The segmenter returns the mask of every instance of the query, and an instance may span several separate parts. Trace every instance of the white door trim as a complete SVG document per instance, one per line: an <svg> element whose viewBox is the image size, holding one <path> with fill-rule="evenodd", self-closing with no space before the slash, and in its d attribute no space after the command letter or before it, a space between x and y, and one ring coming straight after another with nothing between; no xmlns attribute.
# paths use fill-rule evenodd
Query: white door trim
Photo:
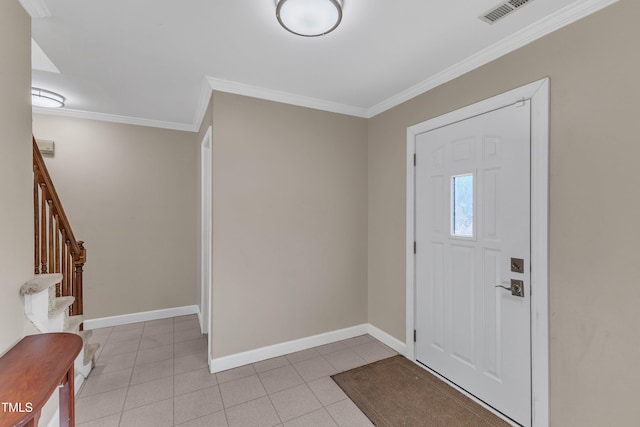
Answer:
<svg viewBox="0 0 640 427"><path fill-rule="evenodd" d="M200 297L200 320L201 332L204 334L209 334L211 314L211 286L212 264L211 252L212 238L212 222L211 218L212 208L212 185L211 181L212 173L212 127L210 126L204 136L201 143L201 180L200 187L201 191L200 254L200 259L201 271L200 278L201 282Z"/></svg>
<svg viewBox="0 0 640 427"><path fill-rule="evenodd" d="M549 79L546 78L474 104L412 126L407 129L407 138L406 273L406 357L415 362L415 349L413 338L415 323L415 258L414 253L415 227L415 171L414 166L415 138L419 134L500 108L524 99L531 99L531 282L532 390L532 427L545 427L549 425L549 356L548 265L548 173L549 151Z"/></svg>

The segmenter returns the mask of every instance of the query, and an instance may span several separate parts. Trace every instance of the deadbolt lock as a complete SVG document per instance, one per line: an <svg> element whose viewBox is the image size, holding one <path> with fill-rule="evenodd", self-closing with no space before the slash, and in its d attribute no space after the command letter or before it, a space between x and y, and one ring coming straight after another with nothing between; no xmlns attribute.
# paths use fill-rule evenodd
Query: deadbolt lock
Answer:
<svg viewBox="0 0 640 427"><path fill-rule="evenodd" d="M524 260L520 258L511 258L511 264L510 262L511 268L511 272L522 273L524 273Z"/></svg>

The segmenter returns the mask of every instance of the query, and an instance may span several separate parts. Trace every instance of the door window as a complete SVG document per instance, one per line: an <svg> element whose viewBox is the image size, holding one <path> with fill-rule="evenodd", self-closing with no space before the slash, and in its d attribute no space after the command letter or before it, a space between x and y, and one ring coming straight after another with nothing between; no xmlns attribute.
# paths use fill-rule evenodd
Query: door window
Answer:
<svg viewBox="0 0 640 427"><path fill-rule="evenodd" d="M473 226L474 222L474 193L473 174L460 175L452 176L451 181L451 235L457 237L465 237L472 238L474 234Z"/></svg>

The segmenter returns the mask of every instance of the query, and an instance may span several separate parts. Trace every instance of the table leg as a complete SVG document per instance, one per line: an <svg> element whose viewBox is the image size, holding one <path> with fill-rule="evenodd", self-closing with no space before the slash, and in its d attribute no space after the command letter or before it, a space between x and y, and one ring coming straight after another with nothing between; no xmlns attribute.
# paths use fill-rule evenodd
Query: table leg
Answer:
<svg viewBox="0 0 640 427"><path fill-rule="evenodd" d="M72 363L62 383L59 391L60 395L60 427L75 427L75 418L74 403L75 399L74 392L74 365Z"/></svg>

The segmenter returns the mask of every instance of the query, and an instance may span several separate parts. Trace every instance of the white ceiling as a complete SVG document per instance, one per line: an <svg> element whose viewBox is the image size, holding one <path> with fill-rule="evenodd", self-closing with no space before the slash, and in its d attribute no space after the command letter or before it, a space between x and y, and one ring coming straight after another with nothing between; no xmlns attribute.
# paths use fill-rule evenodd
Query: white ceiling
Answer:
<svg viewBox="0 0 640 427"><path fill-rule="evenodd" d="M76 0L20 0L33 15L50 15L32 19L32 37L60 72L56 73L33 69L33 86L59 92L67 98L64 114L190 130L197 129L212 85L218 89L367 117L375 114L609 4L617 0L534 0L492 26L477 18L498 4L500 0L345 0L343 22L334 32L319 38L303 38L285 31L276 21L274 0L120 0L98 1Z"/></svg>

